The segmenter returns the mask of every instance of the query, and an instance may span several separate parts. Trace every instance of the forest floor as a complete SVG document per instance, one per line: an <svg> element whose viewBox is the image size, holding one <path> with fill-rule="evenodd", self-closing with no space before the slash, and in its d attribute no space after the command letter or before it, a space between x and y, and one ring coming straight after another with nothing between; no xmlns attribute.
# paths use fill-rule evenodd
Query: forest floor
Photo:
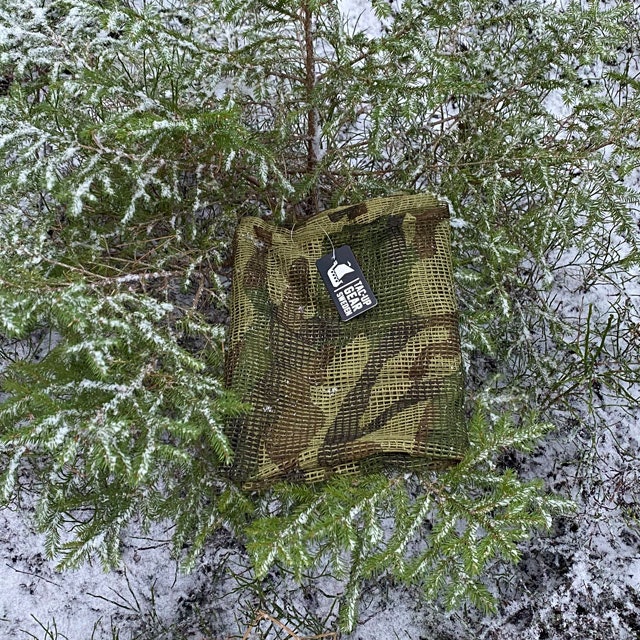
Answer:
<svg viewBox="0 0 640 640"><path fill-rule="evenodd" d="M497 640L620 640L640 638L640 448L638 428L640 413L612 407L607 414L609 429L595 433L570 421L544 440L533 454L512 456L504 462L527 477L543 479L549 489L573 499L578 506L575 515L557 520L550 534L536 535L522 547L522 558L518 566L495 564L486 581L500 598L497 613L484 616L472 610L446 613L436 606L421 603L418 595L391 583L371 583L365 589L358 627L352 639ZM122 568L105 574L100 566L86 565L75 571L60 572L44 556L44 540L34 532L28 495L13 508L0 511L0 638L51 640L161 640L242 638L261 609L302 637L335 630L335 597L342 586L328 576L310 580L301 588L285 576L273 575L263 584L251 583L242 551L232 537L213 540L192 573L184 576L170 554L168 528L142 534L133 527L123 549ZM292 637L263 617L246 638L283 638Z"/></svg>

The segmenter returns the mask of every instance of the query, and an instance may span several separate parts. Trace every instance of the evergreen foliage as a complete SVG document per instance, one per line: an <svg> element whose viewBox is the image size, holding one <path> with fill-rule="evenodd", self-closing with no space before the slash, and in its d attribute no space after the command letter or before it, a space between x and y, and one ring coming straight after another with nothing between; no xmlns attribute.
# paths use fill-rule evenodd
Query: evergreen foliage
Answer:
<svg viewBox="0 0 640 640"><path fill-rule="evenodd" d="M259 580L277 565L301 573L326 561L346 582L340 624L353 629L362 582L381 573L422 587L427 597L457 607L466 599L483 609L493 606L482 572L497 559L517 562L520 542L569 507L536 482L522 480L500 460L506 448L530 450L552 420L587 406L595 420L603 404L628 402L638 377L635 303L624 292L625 279L638 265L637 226L632 214L639 198L624 182L640 164L638 145L638 7L632 2L549 4L526 0L436 0L429 2L371 0L377 33L367 32L334 0L4 0L0 15L0 333L6 338L0 419L1 488L5 504L25 485L38 494L38 523L47 536L47 551L70 567L97 553L106 567L116 564L122 531L132 519L173 521L175 552L192 564L212 533L225 526L247 545ZM221 384L225 287L220 275L228 265L232 231L239 215L253 213L291 224L318 209L402 191L434 190L452 202L465 355L468 369L472 448L461 465L445 473L415 477L376 475L353 481L339 479L318 487L281 485L264 495L243 495L219 473L219 466L232 455L222 431L225 419L243 408ZM573 319L552 296L552 284L571 270L582 269L585 292L596 279L610 281L611 309L603 317L592 308Z"/></svg>

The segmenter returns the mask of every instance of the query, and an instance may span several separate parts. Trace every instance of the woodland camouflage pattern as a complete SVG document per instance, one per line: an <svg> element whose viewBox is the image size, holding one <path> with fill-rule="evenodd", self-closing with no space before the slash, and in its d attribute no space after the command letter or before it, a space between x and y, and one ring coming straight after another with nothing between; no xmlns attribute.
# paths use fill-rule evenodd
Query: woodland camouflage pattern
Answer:
<svg viewBox="0 0 640 640"><path fill-rule="evenodd" d="M236 456L229 473L247 488L260 488L278 479L317 482L337 473L353 473L392 464L404 468L440 468L459 461L468 443L462 412L463 388L457 306L453 292L448 206L431 195L407 195L376 199L319 213L290 230L251 216L241 220L236 235L230 326L226 355L226 381L252 408L228 426L228 434ZM347 322L342 322L316 267L316 260L331 251L333 246L350 245L378 301L378 306Z"/></svg>

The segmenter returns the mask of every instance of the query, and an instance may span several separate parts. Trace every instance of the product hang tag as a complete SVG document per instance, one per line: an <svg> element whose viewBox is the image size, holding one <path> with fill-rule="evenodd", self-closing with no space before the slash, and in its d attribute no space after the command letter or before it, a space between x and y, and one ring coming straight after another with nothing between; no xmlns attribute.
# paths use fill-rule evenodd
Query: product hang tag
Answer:
<svg viewBox="0 0 640 640"><path fill-rule="evenodd" d="M316 261L317 267L343 322L349 320L376 306L377 301L349 245L343 245Z"/></svg>

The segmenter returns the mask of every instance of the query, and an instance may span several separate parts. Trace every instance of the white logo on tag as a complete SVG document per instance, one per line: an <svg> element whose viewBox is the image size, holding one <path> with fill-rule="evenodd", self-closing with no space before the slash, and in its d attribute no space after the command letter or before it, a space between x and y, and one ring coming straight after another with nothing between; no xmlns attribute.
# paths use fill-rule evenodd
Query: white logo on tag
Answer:
<svg viewBox="0 0 640 640"><path fill-rule="evenodd" d="M342 284L342 280L345 275L349 273L353 273L355 270L351 266L351 262L343 263L339 263L334 258L334 261L330 268L327 271L327 275L331 283L334 287L338 287Z"/></svg>
<svg viewBox="0 0 640 640"><path fill-rule="evenodd" d="M316 265L326 288L343 321L353 318L377 305L377 300L365 278L361 268L351 248L347 245L336 247L332 247L332 252L324 255L316 260Z"/></svg>

